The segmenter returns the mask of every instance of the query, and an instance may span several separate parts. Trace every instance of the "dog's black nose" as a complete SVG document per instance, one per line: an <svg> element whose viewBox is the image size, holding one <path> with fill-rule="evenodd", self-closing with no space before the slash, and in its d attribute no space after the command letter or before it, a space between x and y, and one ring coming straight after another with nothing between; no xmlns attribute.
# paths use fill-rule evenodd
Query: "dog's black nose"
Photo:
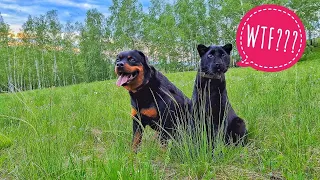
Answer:
<svg viewBox="0 0 320 180"><path fill-rule="evenodd" d="M215 63L215 68L219 73L221 70L221 68L222 64L220 63Z"/></svg>
<svg viewBox="0 0 320 180"><path fill-rule="evenodd" d="M123 67L124 65L124 63L122 62L117 62L116 65L118 67Z"/></svg>

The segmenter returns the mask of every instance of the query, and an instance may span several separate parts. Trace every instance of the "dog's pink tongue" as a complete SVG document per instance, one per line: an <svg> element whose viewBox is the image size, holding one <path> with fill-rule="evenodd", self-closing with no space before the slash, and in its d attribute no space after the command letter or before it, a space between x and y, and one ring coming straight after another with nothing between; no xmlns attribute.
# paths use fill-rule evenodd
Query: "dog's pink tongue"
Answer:
<svg viewBox="0 0 320 180"><path fill-rule="evenodd" d="M128 81L129 77L129 76L124 75L120 75L116 83L117 86L121 86Z"/></svg>

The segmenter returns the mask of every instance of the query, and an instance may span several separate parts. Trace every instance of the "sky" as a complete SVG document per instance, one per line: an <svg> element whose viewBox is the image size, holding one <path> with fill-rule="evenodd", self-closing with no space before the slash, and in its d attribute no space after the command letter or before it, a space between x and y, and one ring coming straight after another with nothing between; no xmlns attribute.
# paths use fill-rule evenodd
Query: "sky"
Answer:
<svg viewBox="0 0 320 180"><path fill-rule="evenodd" d="M68 21L74 22L78 21L80 22L84 22L86 11L90 9L96 8L99 12L103 13L106 17L110 15L108 9L112 4L112 0L58 0L0 0L0 11L3 18L6 23L10 25L11 30L16 33L21 29L23 23L27 21L28 15L37 16L41 14L44 14L48 11L53 10L57 10L60 22L65 23ZM146 12L150 4L149 0L139 0L143 7L144 12L145 10Z"/></svg>

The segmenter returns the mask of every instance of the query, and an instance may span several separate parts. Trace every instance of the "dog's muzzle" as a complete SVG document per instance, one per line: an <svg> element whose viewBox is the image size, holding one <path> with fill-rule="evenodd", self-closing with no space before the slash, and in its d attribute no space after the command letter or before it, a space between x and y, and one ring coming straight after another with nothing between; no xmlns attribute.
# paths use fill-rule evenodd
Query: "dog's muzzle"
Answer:
<svg viewBox="0 0 320 180"><path fill-rule="evenodd" d="M200 76L204 78L213 79L221 79L222 77L222 75L220 73L208 74L204 72L199 72Z"/></svg>

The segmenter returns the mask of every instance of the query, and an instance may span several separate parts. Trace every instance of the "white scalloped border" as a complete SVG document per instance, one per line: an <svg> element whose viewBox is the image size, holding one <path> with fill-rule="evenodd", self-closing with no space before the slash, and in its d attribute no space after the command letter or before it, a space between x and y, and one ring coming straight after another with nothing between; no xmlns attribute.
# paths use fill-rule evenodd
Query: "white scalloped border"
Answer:
<svg viewBox="0 0 320 180"><path fill-rule="evenodd" d="M243 63L248 65L249 64L253 64L258 67L268 69L275 69L282 68L289 65L290 64L294 61L295 61L301 50L302 46L302 31L300 26L296 19L290 14L287 12L286 11L275 8L265 8L254 12L248 17L243 25L243 26L240 33L240 47L242 52L246 57L246 59L241 61ZM245 27L245 26L249 20L252 16L258 13L262 12L265 11L276 11L281 12L287 15L293 19L297 25L298 28L300 33L300 44L299 49L296 54L294 58L287 63L283 64L284 65L274 66L262 66L258 64L253 62L254 61L246 62L247 58L248 60L248 55L246 55L246 54L243 47L242 39L243 31Z"/></svg>

